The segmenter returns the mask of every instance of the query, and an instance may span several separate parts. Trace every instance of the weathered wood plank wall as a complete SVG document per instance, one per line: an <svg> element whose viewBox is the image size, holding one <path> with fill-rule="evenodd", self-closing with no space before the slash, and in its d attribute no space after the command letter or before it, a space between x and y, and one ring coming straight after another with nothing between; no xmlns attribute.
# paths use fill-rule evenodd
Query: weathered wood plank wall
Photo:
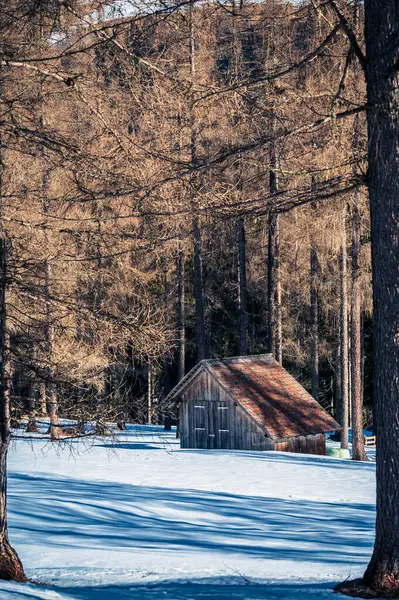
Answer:
<svg viewBox="0 0 399 600"><path fill-rule="evenodd" d="M273 442L257 424L242 409L208 373L201 372L193 381L182 396L180 411L181 435L181 448L213 448L247 450L273 450Z"/></svg>
<svg viewBox="0 0 399 600"><path fill-rule="evenodd" d="M275 441L274 448L277 451L284 451L288 452L312 454L322 455L326 455L326 449L325 434L317 434L313 435L290 438L283 440L279 440Z"/></svg>
<svg viewBox="0 0 399 600"><path fill-rule="evenodd" d="M182 448L213 449L257 450L261 451L272 450L325 455L325 434L320 434L274 441L256 423L244 410L210 375L202 370L185 390L181 397L180 410L180 436Z"/></svg>

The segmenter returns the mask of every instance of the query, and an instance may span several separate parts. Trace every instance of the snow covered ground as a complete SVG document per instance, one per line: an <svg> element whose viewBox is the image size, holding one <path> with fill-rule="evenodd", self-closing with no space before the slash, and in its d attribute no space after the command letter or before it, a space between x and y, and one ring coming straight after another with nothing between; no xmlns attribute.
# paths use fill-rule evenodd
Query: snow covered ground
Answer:
<svg viewBox="0 0 399 600"><path fill-rule="evenodd" d="M0 600L160 600L241 600L338 598L331 593L333 583L361 575L372 551L374 517L375 463L357 464L347 460L279 453L180 450L173 433L165 432L159 427L131 427L117 439L74 441L65 446L46 444L41 440L14 440L10 452L9 483L10 537L22 560L28 575L42 585L0 582Z"/></svg>

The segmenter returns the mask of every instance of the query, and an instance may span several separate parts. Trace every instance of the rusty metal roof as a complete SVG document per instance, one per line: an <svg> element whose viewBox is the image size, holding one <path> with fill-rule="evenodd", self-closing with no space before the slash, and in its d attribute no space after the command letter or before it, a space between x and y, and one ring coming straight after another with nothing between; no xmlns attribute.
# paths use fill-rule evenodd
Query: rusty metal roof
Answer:
<svg viewBox="0 0 399 600"><path fill-rule="evenodd" d="M169 395L169 399L177 399L183 389L187 389L193 378L200 370L204 370L211 374L228 393L272 438L277 439L323 433L340 429L339 425L313 398L294 377L289 374L271 355L260 355L230 358L221 360L204 360L195 367L190 372Z"/></svg>

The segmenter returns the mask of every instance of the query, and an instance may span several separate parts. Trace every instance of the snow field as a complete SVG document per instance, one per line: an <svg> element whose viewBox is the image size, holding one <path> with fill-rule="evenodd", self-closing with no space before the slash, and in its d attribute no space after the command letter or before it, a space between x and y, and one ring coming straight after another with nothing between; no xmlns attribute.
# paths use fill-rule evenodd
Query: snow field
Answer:
<svg viewBox="0 0 399 600"><path fill-rule="evenodd" d="M335 582L362 574L372 550L374 521L375 467L373 462L363 464L329 458L279 453L180 450L173 432L164 432L161 427L133 426L113 440L93 438L56 445L39 440L14 440L9 455L9 511L10 537L22 560L28 576L43 585L0 582L0 600L56 599L60 600L139 599L194 600L221 599L242 600L314 598L332 597L331 588Z"/></svg>

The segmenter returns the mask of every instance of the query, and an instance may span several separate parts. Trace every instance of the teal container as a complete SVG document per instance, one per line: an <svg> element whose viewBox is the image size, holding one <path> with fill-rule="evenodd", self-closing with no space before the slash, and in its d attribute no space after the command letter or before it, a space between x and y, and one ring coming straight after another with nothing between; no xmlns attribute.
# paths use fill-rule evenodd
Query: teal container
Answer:
<svg viewBox="0 0 399 600"><path fill-rule="evenodd" d="M350 455L349 450L346 449L326 447L326 455L333 458L342 459L349 459Z"/></svg>
<svg viewBox="0 0 399 600"><path fill-rule="evenodd" d="M326 450L326 455L333 458L340 458L340 448L335 448L327 447Z"/></svg>

